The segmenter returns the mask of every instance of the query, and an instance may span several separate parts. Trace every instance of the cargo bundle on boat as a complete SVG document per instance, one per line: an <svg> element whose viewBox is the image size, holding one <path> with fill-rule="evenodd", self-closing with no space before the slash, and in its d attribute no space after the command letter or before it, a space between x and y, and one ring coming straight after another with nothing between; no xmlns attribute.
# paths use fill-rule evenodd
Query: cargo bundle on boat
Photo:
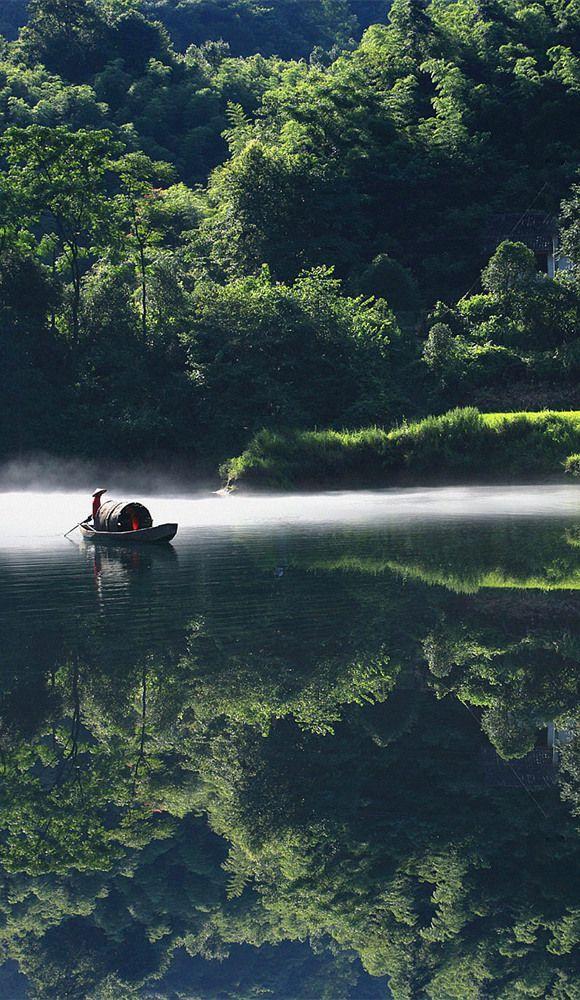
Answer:
<svg viewBox="0 0 580 1000"><path fill-rule="evenodd" d="M118 532L133 531L151 527L153 523L151 515L147 508L141 503L134 501L122 501L108 500L100 505L95 520L95 529L99 531Z"/></svg>

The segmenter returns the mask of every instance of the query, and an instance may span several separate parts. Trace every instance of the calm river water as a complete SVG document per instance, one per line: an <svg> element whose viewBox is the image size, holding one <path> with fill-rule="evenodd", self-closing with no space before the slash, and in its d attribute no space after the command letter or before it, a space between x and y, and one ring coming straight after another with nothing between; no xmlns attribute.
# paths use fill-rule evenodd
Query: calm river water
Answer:
<svg viewBox="0 0 580 1000"><path fill-rule="evenodd" d="M181 528L172 546L135 550L97 548L61 534L88 512L90 501L80 494L0 494L0 997L189 1000L377 1000L381 998L450 1000L531 997L578 1000L580 753L578 733L580 681L580 487L539 487L392 491L281 497L150 498L154 521L178 520Z"/></svg>

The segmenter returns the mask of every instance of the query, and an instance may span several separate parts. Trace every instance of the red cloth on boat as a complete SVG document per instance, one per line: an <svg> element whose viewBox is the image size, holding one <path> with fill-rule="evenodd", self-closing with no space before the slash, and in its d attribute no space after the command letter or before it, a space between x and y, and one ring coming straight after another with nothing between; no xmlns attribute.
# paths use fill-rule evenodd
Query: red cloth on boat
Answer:
<svg viewBox="0 0 580 1000"><path fill-rule="evenodd" d="M96 525L97 516L101 503L101 496L100 495L93 497L92 512L93 520Z"/></svg>

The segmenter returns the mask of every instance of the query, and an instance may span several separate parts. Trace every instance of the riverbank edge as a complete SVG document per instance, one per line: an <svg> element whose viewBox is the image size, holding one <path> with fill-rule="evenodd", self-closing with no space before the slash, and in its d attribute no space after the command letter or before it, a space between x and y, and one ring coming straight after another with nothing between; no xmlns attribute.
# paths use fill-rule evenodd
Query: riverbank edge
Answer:
<svg viewBox="0 0 580 1000"><path fill-rule="evenodd" d="M354 431L320 430L260 431L241 454L223 464L220 471L225 488L231 490L349 489L428 485L483 485L495 483L563 482L580 473L580 411L558 411L550 410L503 413L483 413L472 407L464 407L391 429L372 427Z"/></svg>

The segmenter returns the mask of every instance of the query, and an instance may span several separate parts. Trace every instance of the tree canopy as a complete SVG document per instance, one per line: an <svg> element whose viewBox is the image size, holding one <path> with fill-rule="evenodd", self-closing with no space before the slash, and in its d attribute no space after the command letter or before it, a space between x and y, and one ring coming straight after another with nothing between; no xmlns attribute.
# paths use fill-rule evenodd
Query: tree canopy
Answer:
<svg viewBox="0 0 580 1000"><path fill-rule="evenodd" d="M387 425L459 403L506 409L575 404L578 307L576 223L578 140L569 123L579 115L578 28L574 5L499 0L494 4L396 1L390 9L340 0L256 4L251 0L188 0L181 3L84 0L31 0L25 26L0 50L0 98L2 234L3 400L18 399L19 427L3 441L5 455L21 449L93 453L100 440L117 438L119 456L135 451L154 459L164 448L215 468L262 427ZM519 225L497 223L510 212L519 218L545 218L570 267L549 280L533 238L521 243ZM299 319L297 303L308 287L322 306ZM18 287L24 273L36 288L33 307ZM239 379L229 383L226 366L242 360ZM66 406L36 407L39 396L66 401ZM241 369L256 391L242 392ZM278 360L269 365L264 336Z"/></svg>

